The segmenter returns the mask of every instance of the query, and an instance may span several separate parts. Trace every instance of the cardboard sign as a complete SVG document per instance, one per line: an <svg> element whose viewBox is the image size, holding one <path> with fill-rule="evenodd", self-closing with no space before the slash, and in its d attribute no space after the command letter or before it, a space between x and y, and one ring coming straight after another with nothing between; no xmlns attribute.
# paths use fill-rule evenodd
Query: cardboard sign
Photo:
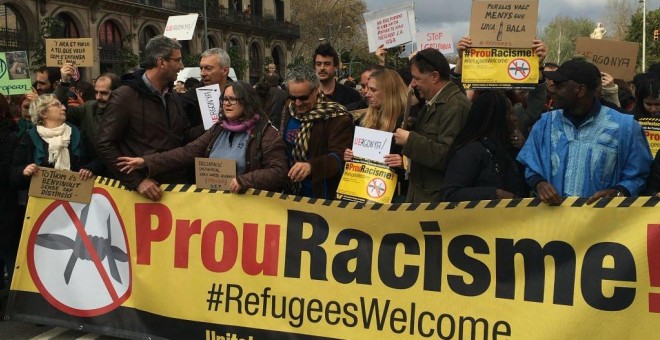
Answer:
<svg viewBox="0 0 660 340"><path fill-rule="evenodd" d="M186 15L173 16L169 16L165 29L164 36L180 41L192 39L195 28L199 15L199 14L194 13Z"/></svg>
<svg viewBox="0 0 660 340"><path fill-rule="evenodd" d="M355 129L352 147L354 157L370 160L380 163L384 163L384 156L390 153L391 146L393 135L393 133L389 132L366 128L357 126Z"/></svg>
<svg viewBox="0 0 660 340"><path fill-rule="evenodd" d="M336 198L339 199L364 203L368 201L385 204L390 203L396 191L397 179L397 174L388 167L361 163L357 162L346 162L344 171L337 190Z"/></svg>
<svg viewBox="0 0 660 340"><path fill-rule="evenodd" d="M0 52L0 93L7 95L19 95L31 92L32 88L28 67L28 60L26 51L17 51L13 52Z"/></svg>
<svg viewBox="0 0 660 340"><path fill-rule="evenodd" d="M201 87L196 89L199 105L205 130L207 130L218 121L221 111L221 107L220 98L221 92L218 84Z"/></svg>
<svg viewBox="0 0 660 340"><path fill-rule="evenodd" d="M39 167L39 171L31 177L31 180L28 195L30 196L82 203L89 203L91 200L94 183L93 179L82 181L78 173L66 170L56 170L51 168Z"/></svg>
<svg viewBox="0 0 660 340"><path fill-rule="evenodd" d="M526 48L530 47L536 36L536 27L538 15L538 0L524 1L519 1L475 0L472 4L472 9L469 34L472 40L472 47L499 47Z"/></svg>
<svg viewBox="0 0 660 340"><path fill-rule="evenodd" d="M416 36L417 48L418 51L428 48L433 48L439 51L444 54L449 54L456 53L451 32L443 30L434 30L432 31L417 32Z"/></svg>
<svg viewBox="0 0 660 340"><path fill-rule="evenodd" d="M640 125L643 127L652 155L655 156L660 149L660 118L641 118L639 121Z"/></svg>
<svg viewBox="0 0 660 340"><path fill-rule="evenodd" d="M47 53L46 58L46 66L51 67L60 67L66 62L74 64L81 67L93 67L94 49L92 38L68 38L66 39L46 39L46 49Z"/></svg>
<svg viewBox="0 0 660 340"><path fill-rule="evenodd" d="M414 22L415 18L412 1L405 3L396 5L376 11L368 12L363 14L366 25L369 48L370 52L375 52L380 45L384 45L384 49L412 42L413 34L416 30Z"/></svg>
<svg viewBox="0 0 660 340"><path fill-rule="evenodd" d="M538 57L531 48L523 49L495 48L471 48L464 51L462 81L465 88L475 89L508 88L524 88L531 89L535 88L538 83L540 74Z"/></svg>
<svg viewBox="0 0 660 340"><path fill-rule="evenodd" d="M196 187L201 188L219 190L229 190L231 180L236 177L236 161L234 160L213 159L205 158L195 158L195 169Z"/></svg>
<svg viewBox="0 0 660 340"><path fill-rule="evenodd" d="M576 53L584 56L598 67L601 72L605 72L611 75L615 78L622 79L627 81L632 79L636 73L637 58L639 49L639 43L633 42L608 40L594 39L582 37L576 38Z"/></svg>

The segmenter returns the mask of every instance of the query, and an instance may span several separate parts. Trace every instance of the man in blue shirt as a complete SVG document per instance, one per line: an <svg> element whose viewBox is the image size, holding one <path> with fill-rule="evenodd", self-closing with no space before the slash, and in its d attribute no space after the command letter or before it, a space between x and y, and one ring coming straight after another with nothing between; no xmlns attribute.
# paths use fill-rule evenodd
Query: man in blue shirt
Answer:
<svg viewBox="0 0 660 340"><path fill-rule="evenodd" d="M555 71L543 72L548 81L547 89L554 102L556 110L545 113L539 121L535 124L529 137L519 154L518 160L526 166L525 177L531 188L535 190L539 198L547 203L558 204L562 202L562 197L570 196L589 197L588 205L603 197L636 196L642 190L649 174L652 157L641 126L631 116L602 105L597 98L601 82L601 74L596 66L586 61L576 59L565 62Z"/></svg>

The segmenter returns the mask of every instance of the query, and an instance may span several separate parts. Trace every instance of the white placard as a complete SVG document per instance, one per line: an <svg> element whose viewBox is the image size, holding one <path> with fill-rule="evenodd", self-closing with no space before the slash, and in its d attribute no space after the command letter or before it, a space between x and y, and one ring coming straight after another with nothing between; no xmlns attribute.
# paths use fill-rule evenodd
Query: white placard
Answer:
<svg viewBox="0 0 660 340"><path fill-rule="evenodd" d="M218 84L201 87L196 89L197 96L204 127L207 130L218 121L221 110L220 101L221 92Z"/></svg>
<svg viewBox="0 0 660 340"><path fill-rule="evenodd" d="M388 48L401 45L412 42L415 30L415 16L412 2L408 2L387 8L369 12L363 14L366 25L369 48L370 52L375 52L380 45L384 45L384 48Z"/></svg>
<svg viewBox="0 0 660 340"><path fill-rule="evenodd" d="M441 30L437 29L439 30L434 30L421 32L417 32L416 36L417 48L418 51L428 48L433 48L438 50L444 54L449 54L456 53L451 32L445 30Z"/></svg>
<svg viewBox="0 0 660 340"><path fill-rule="evenodd" d="M390 150L393 136L394 133L361 127L356 127L353 140L352 149L354 157L366 159L382 163L384 163L384 156L390 154Z"/></svg>
<svg viewBox="0 0 660 340"><path fill-rule="evenodd" d="M176 16L170 16L167 22L164 34L165 36L179 41L188 40L192 39L195 28L199 14L194 13L192 14Z"/></svg>

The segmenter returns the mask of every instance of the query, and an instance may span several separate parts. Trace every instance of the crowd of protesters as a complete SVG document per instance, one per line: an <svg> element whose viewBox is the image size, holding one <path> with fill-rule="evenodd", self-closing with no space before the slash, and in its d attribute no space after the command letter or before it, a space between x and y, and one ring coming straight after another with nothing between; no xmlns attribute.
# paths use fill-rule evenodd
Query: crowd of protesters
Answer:
<svg viewBox="0 0 660 340"><path fill-rule="evenodd" d="M340 57L330 44L321 44L315 51L312 65L286 70L284 79L271 64L263 82L255 86L228 78L231 62L227 52L219 48L208 49L200 57L201 82L173 84L183 66L180 43L161 35L150 39L144 50L144 68L121 76L110 73L100 75L93 84L73 83L74 67L66 62L60 69L44 68L35 71L34 92L17 98L0 97L0 205L0 256L11 277L24 215L30 178L43 166L79 172L81 179L103 176L119 179L124 186L156 202L164 195L160 185L194 183L194 157L229 159L236 160L236 177L231 180L231 193L240 193L252 188L334 200L345 162L354 159L351 148L355 125L393 133L393 144L383 163L399 175L394 202L415 203L537 197L548 204L559 204L567 196L589 197L588 204L604 197L650 195L660 197L660 152L654 161L639 119L660 118L660 65L653 65L647 72L637 75L630 84L613 78L579 56L560 65L545 60L547 46L537 39L529 43L542 64L541 80L533 90L465 90L461 82L462 54L472 43L468 36L458 42L459 60L452 70L445 56L436 50L424 49L411 56L407 68L398 71L385 67L384 49L377 50L379 65L368 65L359 78L359 91L336 80ZM205 132L195 88L216 84L222 89L220 120ZM18 103L19 113L12 116L10 103Z"/></svg>

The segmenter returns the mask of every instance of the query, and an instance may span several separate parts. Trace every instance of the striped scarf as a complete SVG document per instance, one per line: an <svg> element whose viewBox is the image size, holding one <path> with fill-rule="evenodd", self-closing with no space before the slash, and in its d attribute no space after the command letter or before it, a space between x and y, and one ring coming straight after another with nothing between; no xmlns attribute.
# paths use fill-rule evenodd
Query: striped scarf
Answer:
<svg viewBox="0 0 660 340"><path fill-rule="evenodd" d="M302 114L298 114L295 109L294 103L290 103L288 109L291 116L302 123L300 130L295 140L295 145L292 151L293 160L290 165L291 166L297 162L303 162L307 161L307 155L312 126L317 121L323 121L350 114L343 105L328 100L323 93L320 93L317 102L308 113ZM294 193L299 195L301 187L300 182L292 184Z"/></svg>

